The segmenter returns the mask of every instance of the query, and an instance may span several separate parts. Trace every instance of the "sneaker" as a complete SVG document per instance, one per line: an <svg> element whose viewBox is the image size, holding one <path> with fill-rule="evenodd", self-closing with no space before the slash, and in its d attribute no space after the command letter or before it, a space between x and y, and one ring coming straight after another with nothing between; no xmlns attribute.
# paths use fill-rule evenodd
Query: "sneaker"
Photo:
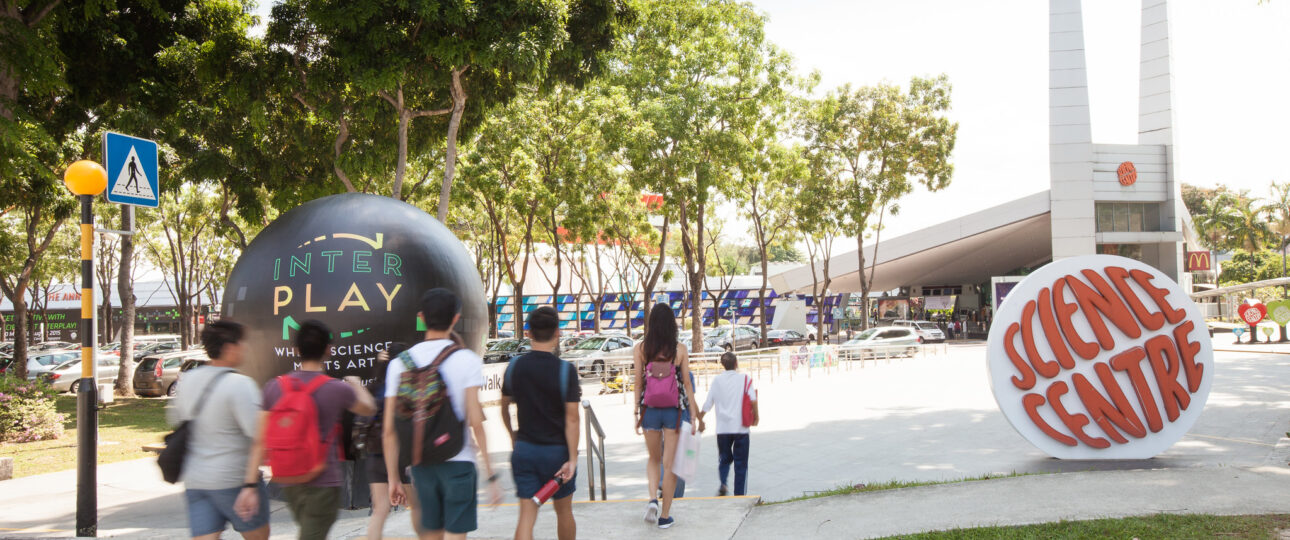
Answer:
<svg viewBox="0 0 1290 540"><path fill-rule="evenodd" d="M666 529L671 527L674 523L674 518L670 517L665 518L658 518L658 527L661 529Z"/></svg>
<svg viewBox="0 0 1290 540"><path fill-rule="evenodd" d="M658 518L659 510L659 504L657 499L648 502L644 518L644 521L648 523L654 523Z"/></svg>
<svg viewBox="0 0 1290 540"><path fill-rule="evenodd" d="M723 484L724 485L721 485L717 494L717 496L725 496L729 495L729 491L727 486Z"/></svg>

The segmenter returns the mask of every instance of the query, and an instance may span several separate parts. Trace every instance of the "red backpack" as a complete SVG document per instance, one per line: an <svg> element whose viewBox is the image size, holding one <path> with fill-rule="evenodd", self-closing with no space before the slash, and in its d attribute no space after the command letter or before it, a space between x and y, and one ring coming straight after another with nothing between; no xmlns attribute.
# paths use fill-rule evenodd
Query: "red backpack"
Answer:
<svg viewBox="0 0 1290 540"><path fill-rule="evenodd" d="M322 440L320 434L318 407L313 397L315 391L333 379L321 373L302 386L299 381L287 375L280 375L277 379L283 394L270 411L265 437L266 459L272 473L272 481L281 484L303 484L316 478L326 469L328 448L335 438L339 426L333 430L328 440Z"/></svg>

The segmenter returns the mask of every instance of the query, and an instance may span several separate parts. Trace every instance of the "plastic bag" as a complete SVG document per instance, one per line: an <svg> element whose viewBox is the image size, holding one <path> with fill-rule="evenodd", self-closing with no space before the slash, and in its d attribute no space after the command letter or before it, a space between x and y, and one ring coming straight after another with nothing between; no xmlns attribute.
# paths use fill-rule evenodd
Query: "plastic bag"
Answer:
<svg viewBox="0 0 1290 540"><path fill-rule="evenodd" d="M698 467L701 433L696 432L691 435L691 423L683 422L680 429L680 437L671 470L676 476L689 482L695 477Z"/></svg>

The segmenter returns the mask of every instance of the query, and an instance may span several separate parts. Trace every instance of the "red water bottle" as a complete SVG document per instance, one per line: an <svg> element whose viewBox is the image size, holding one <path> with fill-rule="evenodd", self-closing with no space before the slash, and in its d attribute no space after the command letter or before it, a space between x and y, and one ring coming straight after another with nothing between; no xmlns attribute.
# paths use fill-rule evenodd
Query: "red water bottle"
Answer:
<svg viewBox="0 0 1290 540"><path fill-rule="evenodd" d="M540 506L548 500L553 495L558 491L564 481L558 476L556 476L550 480L543 486L538 491L532 498L533 502Z"/></svg>

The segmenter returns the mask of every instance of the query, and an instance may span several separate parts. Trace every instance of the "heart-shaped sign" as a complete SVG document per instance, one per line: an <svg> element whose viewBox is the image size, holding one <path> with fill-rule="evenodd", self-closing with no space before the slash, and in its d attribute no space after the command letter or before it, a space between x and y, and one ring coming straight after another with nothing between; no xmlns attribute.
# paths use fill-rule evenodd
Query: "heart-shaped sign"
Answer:
<svg viewBox="0 0 1290 540"><path fill-rule="evenodd" d="M1290 323L1290 300L1284 299L1271 302L1267 304L1268 316L1280 326L1284 326Z"/></svg>
<svg viewBox="0 0 1290 540"><path fill-rule="evenodd" d="M1267 315L1267 307L1260 302L1255 304L1244 304L1238 308L1238 314L1243 321L1247 324L1252 325L1258 324Z"/></svg>
<svg viewBox="0 0 1290 540"><path fill-rule="evenodd" d="M1260 331L1265 337L1270 338L1275 330L1273 327L1267 326L1260 326Z"/></svg>
<svg viewBox="0 0 1290 540"><path fill-rule="evenodd" d="M1242 327L1236 327L1232 329L1232 333L1237 336L1238 341L1246 332L1246 328Z"/></svg>

